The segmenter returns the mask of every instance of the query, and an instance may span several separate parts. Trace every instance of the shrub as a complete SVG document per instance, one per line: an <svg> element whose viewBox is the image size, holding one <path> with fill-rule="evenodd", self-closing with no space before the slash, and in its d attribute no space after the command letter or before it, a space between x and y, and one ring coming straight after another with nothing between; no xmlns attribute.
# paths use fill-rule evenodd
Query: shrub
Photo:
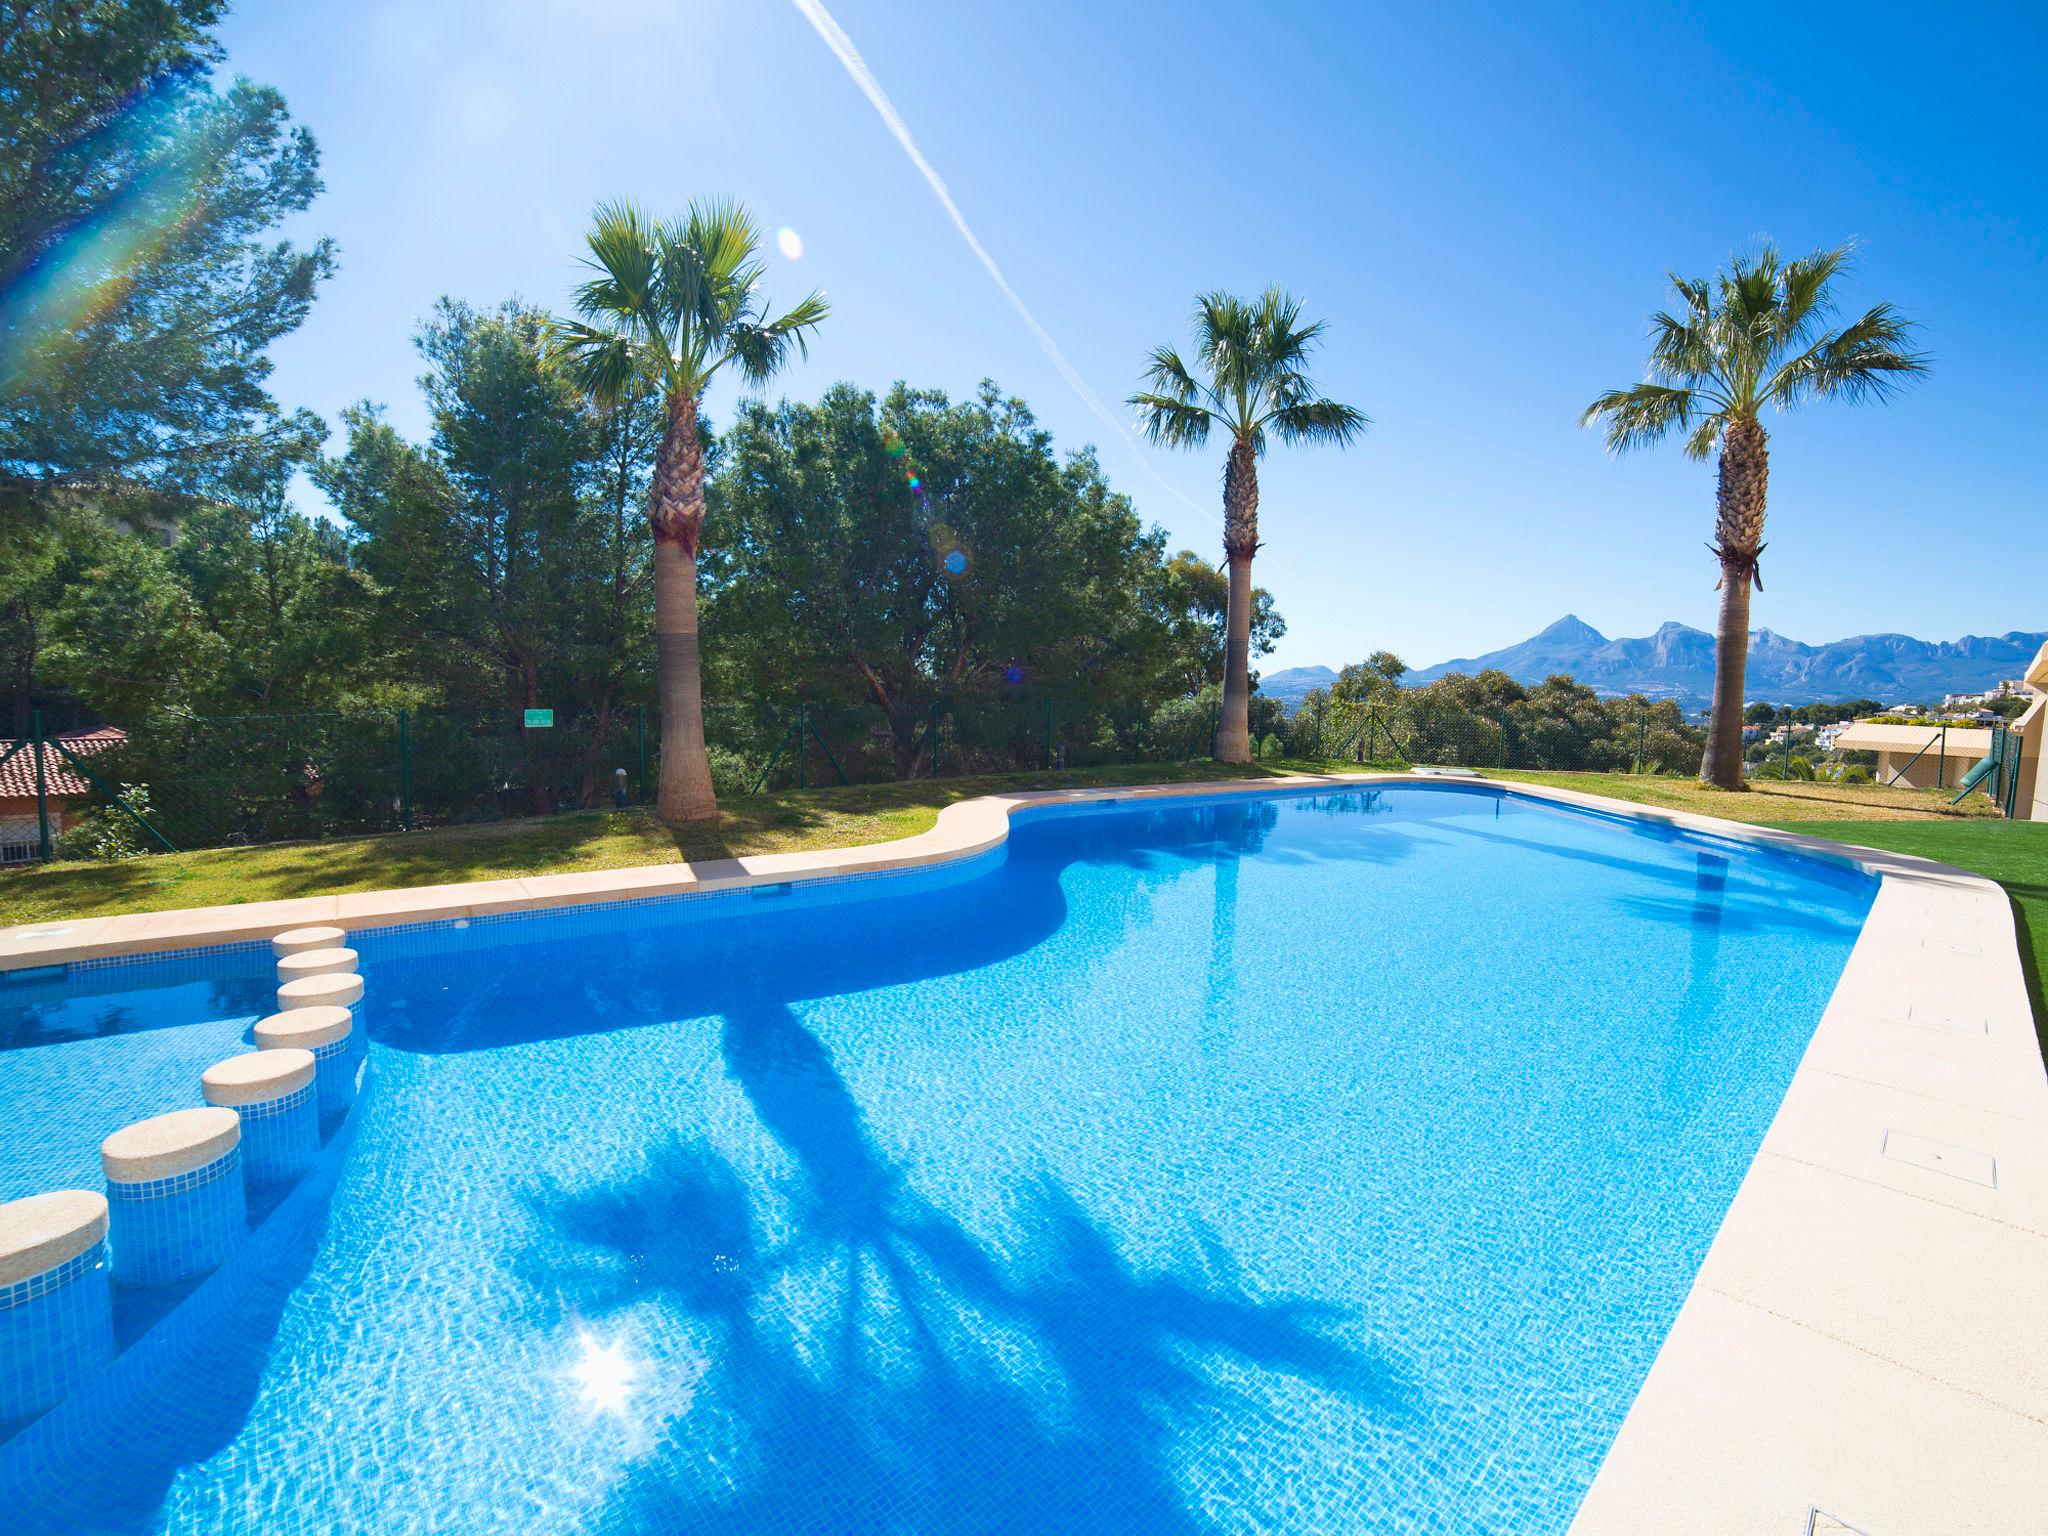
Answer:
<svg viewBox="0 0 2048 1536"><path fill-rule="evenodd" d="M94 805L82 814L74 825L57 839L56 850L60 858L117 861L140 857L148 851L142 831L130 817L114 806ZM123 783L119 790L120 798L140 816L147 820L153 813L147 786Z"/></svg>

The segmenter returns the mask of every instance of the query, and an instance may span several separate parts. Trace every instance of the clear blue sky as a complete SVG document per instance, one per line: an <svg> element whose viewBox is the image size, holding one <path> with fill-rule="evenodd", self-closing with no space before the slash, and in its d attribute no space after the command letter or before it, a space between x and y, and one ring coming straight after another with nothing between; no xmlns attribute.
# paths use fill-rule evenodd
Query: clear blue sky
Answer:
<svg viewBox="0 0 2048 1536"><path fill-rule="evenodd" d="M1160 0L825 0L1018 295L1118 419L1150 345L1183 338L1193 292L1284 282L1330 323L1320 380L1376 423L1351 451L1273 452L1263 467L1261 582L1273 588L1291 631L1268 666L1342 662L1388 646L1419 665L1517 640L1569 610L1611 635L1646 633L1665 618L1712 627L1712 471L1668 449L1615 461L1574 420L1593 393L1641 377L1644 318L1662 302L1664 269L1704 272L1764 235L1795 251L1854 237L1863 249L1844 307L1887 298L1922 320L1937 372L1890 408L1824 407L1772 420L1771 534L1754 622L1810 642L1887 629L1933 638L2048 627L2043 351L2048 324L2039 62L2048 34L2039 6L1257 5ZM367 0L344 6L246 4L224 29L231 68L278 85L321 143L328 189L303 226L338 238L343 264L303 329L278 348L277 393L327 414L366 396L422 431L411 330L438 295L563 303L589 207L624 194L662 211L725 192L802 237L802 259L772 263L771 297L824 287L837 308L811 354L773 388L807 398L842 377L879 390L897 377L962 393L986 375L1028 399L1062 446L1096 442L1114 483L1178 542L1217 555L1218 524L1165 489L1068 384L979 263L850 73L790 0ZM1144 450L1158 477L1205 510L1219 503L1220 448L1196 455Z"/></svg>

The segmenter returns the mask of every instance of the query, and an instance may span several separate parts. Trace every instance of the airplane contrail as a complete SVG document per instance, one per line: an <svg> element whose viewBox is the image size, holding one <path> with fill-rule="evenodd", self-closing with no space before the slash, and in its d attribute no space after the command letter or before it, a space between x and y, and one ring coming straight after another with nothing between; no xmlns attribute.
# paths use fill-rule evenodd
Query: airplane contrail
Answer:
<svg viewBox="0 0 2048 1536"><path fill-rule="evenodd" d="M927 183L957 231L1015 311L1033 333L1046 355L1076 394L1119 439L1146 474L1167 493L1218 527L1222 518L1177 489L1154 468L1125 427L1063 354L1057 343L1016 292L989 251L972 230L943 180L921 151L913 135L850 37L818 0L792 0L794 4L835 55L881 117L886 127Z"/></svg>

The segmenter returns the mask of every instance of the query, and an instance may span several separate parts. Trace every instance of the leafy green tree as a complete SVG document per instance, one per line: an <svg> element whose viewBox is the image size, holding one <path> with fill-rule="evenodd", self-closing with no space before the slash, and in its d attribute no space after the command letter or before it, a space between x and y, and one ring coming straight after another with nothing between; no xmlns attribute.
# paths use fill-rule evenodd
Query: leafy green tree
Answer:
<svg viewBox="0 0 2048 1536"><path fill-rule="evenodd" d="M212 638L206 670L181 689L185 706L205 713L234 714L348 707L364 703L391 668L392 636L379 621L378 593L367 575L351 563L347 534L336 524L307 516L288 505L281 478L266 487L255 506L204 504L188 514L169 553L170 566L191 598L199 621Z"/></svg>
<svg viewBox="0 0 2048 1536"><path fill-rule="evenodd" d="M1351 703L1375 701L1386 698L1399 689L1401 679L1410 669L1398 655L1382 649L1371 654L1364 662L1345 665L1329 692L1333 700Z"/></svg>
<svg viewBox="0 0 2048 1536"><path fill-rule="evenodd" d="M1349 444L1369 423L1359 410L1319 396L1307 365L1322 336L1322 322L1302 322L1300 301L1274 286L1252 301L1218 291L1198 295L1193 318L1195 349L1193 368L1169 345L1152 352L1144 390L1128 398L1151 442L1194 449L1206 443L1212 425L1230 436L1224 479L1224 550L1230 576L1222 714L1214 755L1225 763L1250 761L1248 702L1253 607L1251 565L1259 545L1257 460L1273 436L1284 444Z"/></svg>
<svg viewBox="0 0 2048 1536"><path fill-rule="evenodd" d="M310 454L321 428L310 412L283 416L266 391L268 344L299 324L335 257L326 240L302 249L268 236L278 221L307 207L320 189L315 145L273 89L237 79L216 90L211 73L221 54L210 32L223 7L211 0L94 0L72 5L0 2L0 528L18 538L59 504L136 485L218 496L222 480L251 456Z"/></svg>
<svg viewBox="0 0 2048 1536"><path fill-rule="evenodd" d="M705 819L717 814L704 733L697 572L705 512L705 455L698 420L703 397L719 372L731 364L749 383L766 382L830 312L823 295L814 292L782 315L770 317L760 295L760 228L737 203L693 204L681 221L654 221L626 202L600 206L588 239L590 278L575 293L579 321L558 322L556 337L578 383L600 406L612 408L641 393L662 400L665 429L655 452L647 515L654 537L655 630L662 737L658 810L665 820Z"/></svg>
<svg viewBox="0 0 2048 1536"><path fill-rule="evenodd" d="M1156 605L1170 632L1176 682L1189 694L1223 681L1228 619L1228 580L1224 571L1191 550L1181 550L1168 559L1158 575ZM1269 655L1287 629L1270 592L1263 588L1252 589L1250 656Z"/></svg>
<svg viewBox="0 0 2048 1536"><path fill-rule="evenodd" d="M1159 603L1169 603L1160 535L1143 529L1126 499L1112 492L1090 453L1060 457L1025 405L986 382L969 402L898 384L881 400L848 384L835 385L815 404L745 402L721 443L722 464L711 491L716 533L705 549L715 675L745 697L852 706L847 721L880 719L876 739L899 778L929 771L933 706L950 709L956 736L981 732L994 720L1037 736L1022 702L1055 683L1069 720L1094 708L1136 717L1155 681L1182 665Z"/></svg>
<svg viewBox="0 0 2048 1536"><path fill-rule="evenodd" d="M649 544L642 504L647 482L644 466L661 425L656 402L635 395L601 409L588 402L550 347L548 318L513 301L488 311L444 300L418 334L434 431L427 445L409 444L367 406L345 412L348 451L322 465L317 477L354 528L356 562L376 582L383 629L404 639L401 675L417 701L506 723L533 706L557 709L576 721L578 799L596 798L614 721L639 692L646 657ZM530 802L543 809L565 773L563 736L507 743L524 760L550 759L547 774L526 773Z"/></svg>
<svg viewBox="0 0 2048 1536"><path fill-rule="evenodd" d="M1766 406L1789 409L1813 400L1885 401L1903 382L1929 367L1925 355L1910 350L1914 326L1889 304L1878 304L1844 327L1826 327L1834 311L1832 284L1850 266L1850 247L1840 246L1787 262L1768 244L1756 256L1736 258L1714 280L1670 276L1679 313L1661 312L1652 318L1649 380L1599 395L1581 416L1581 425L1602 424L1610 449L1620 452L1647 446L1675 433L1684 436L1687 457L1719 460L1714 552L1721 569L1714 708L1700 773L1703 783L1739 789L1743 770L1741 726L1752 584L1758 585L1767 501L1768 439L1760 418Z"/></svg>
<svg viewBox="0 0 2048 1536"><path fill-rule="evenodd" d="M220 647L160 541L132 534L95 511L58 504L9 560L0 561L0 672L4 672L14 735L26 732L32 702L61 690L92 711L115 719L130 719L165 705L185 703L193 678L211 676L220 663Z"/></svg>

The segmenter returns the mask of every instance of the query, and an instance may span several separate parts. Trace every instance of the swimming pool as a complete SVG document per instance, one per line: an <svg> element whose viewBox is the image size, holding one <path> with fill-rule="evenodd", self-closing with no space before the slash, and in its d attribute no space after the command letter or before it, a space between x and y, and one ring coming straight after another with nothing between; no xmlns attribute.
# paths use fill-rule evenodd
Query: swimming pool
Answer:
<svg viewBox="0 0 2048 1536"><path fill-rule="evenodd" d="M1000 852L927 873L360 933L373 1083L319 1169L258 1231L246 1260L157 1322L105 1380L0 1447L0 1499L31 1531L1561 1532L1569 1523L1789 1082L1873 897L1875 880L1819 862L1464 786L1404 786L1031 813ZM52 1127L0 1158L1 1196L91 1180L97 1139L125 1117L175 1105L267 1006L270 959L260 952L111 965L0 987L0 1109Z"/></svg>

